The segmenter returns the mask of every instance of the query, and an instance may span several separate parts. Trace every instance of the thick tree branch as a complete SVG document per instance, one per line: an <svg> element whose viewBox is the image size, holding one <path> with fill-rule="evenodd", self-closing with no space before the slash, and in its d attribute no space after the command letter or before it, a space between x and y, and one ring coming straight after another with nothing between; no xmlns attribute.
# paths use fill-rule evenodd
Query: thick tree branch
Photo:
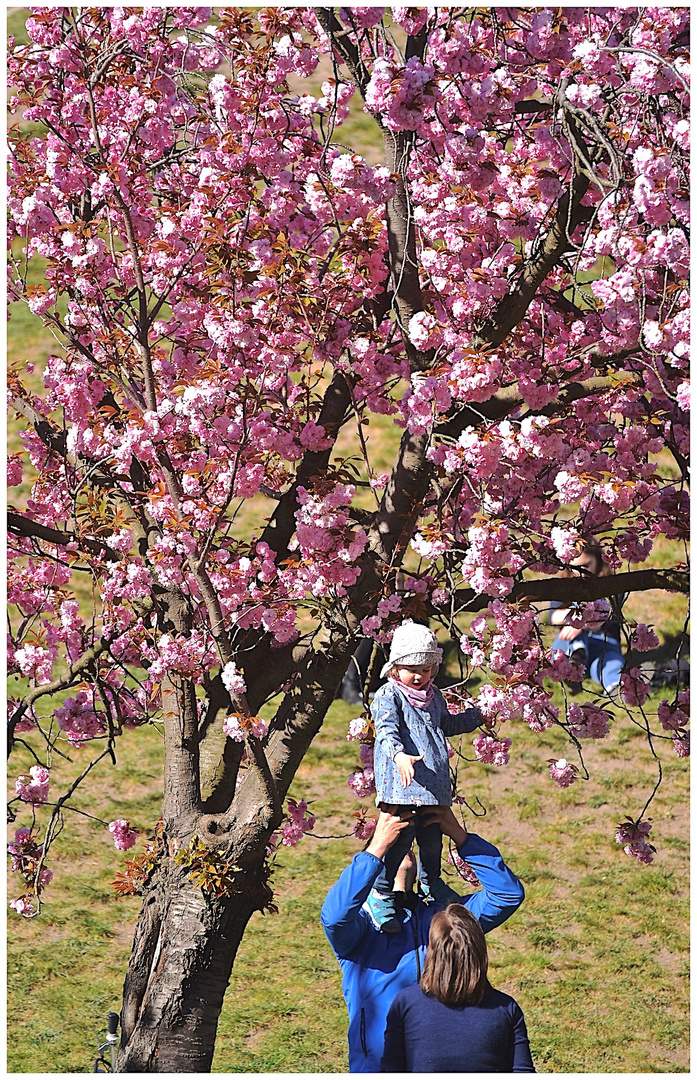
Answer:
<svg viewBox="0 0 697 1080"><path fill-rule="evenodd" d="M326 472L337 435L344 423L351 406L351 393L345 376L342 371L336 370L330 383L325 392L322 407L317 421L325 430L332 443L327 449L319 451L309 451L305 453L298 469L294 483L282 496L260 539L274 551L278 559L286 557L289 542L295 530L295 514L298 508L297 491L300 486L308 488L314 478Z"/></svg>
<svg viewBox="0 0 697 1080"><path fill-rule="evenodd" d="M113 562L117 562L123 559L123 555L99 540L83 537L76 533L63 531L48 527L12 511L8 511L7 519L8 523L8 530L15 535L40 539L58 546L66 546L72 543L76 543L85 550L99 557Z"/></svg>
<svg viewBox="0 0 697 1080"><path fill-rule="evenodd" d="M602 577L593 576L528 580L516 583L510 593L504 598L507 603L514 603L523 599L534 601L558 601L565 603L586 602L628 593L661 590L689 595L690 576L688 571L668 568L634 571ZM493 598L487 594L476 593L473 589L457 590L455 597L460 613L464 611L479 611L485 609ZM431 612L435 614L438 610L432 607Z"/></svg>
<svg viewBox="0 0 697 1080"><path fill-rule="evenodd" d="M48 419L44 417L22 396L17 395L9 400L9 406L26 419L33 427L36 433L48 450L62 457L66 457L66 437L64 432L57 431Z"/></svg>
<svg viewBox="0 0 697 1080"><path fill-rule="evenodd" d="M480 329L478 339L481 345L493 347L500 345L511 331L522 319L544 280L557 264L560 258L569 247L571 237L583 218L583 208L580 203L588 190L591 181L590 176L576 168L568 189L560 199L550 227L544 235L540 236L530 256L524 261L522 269L512 290L498 302L492 314ZM590 160L591 153L576 129L575 138L584 157ZM563 80L558 92L562 103L566 100L563 93L569 80Z"/></svg>

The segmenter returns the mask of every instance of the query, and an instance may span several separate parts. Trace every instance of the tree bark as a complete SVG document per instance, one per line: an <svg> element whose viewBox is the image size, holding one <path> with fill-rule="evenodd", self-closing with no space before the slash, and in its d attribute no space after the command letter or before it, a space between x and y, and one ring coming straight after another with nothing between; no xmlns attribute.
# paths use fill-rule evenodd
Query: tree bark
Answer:
<svg viewBox="0 0 697 1080"><path fill-rule="evenodd" d="M122 1017L122 1045L117 1062L117 1072L207 1073L211 1068L219 1017L237 950L251 915L260 902L253 896L213 897L194 887L170 857L161 867L146 892L135 935L133 954L124 986Z"/></svg>

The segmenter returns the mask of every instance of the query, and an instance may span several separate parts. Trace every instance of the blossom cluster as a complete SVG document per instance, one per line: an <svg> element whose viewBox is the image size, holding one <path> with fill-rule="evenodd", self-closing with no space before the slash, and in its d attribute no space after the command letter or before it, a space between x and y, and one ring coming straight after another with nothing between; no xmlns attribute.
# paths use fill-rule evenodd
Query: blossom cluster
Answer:
<svg viewBox="0 0 697 1080"><path fill-rule="evenodd" d="M617 843L624 845L624 850L627 855L637 858L640 862L648 864L652 862L656 850L654 846L649 843L647 839L652 827L649 820L635 822L628 820L618 826L615 838Z"/></svg>
<svg viewBox="0 0 697 1080"><path fill-rule="evenodd" d="M30 779L23 775L18 777L15 784L16 795L23 801L34 805L45 803L48 798L50 779L50 774L48 769L40 765L34 765L29 768Z"/></svg>
<svg viewBox="0 0 697 1080"><path fill-rule="evenodd" d="M507 764L509 760L509 751L512 741L510 738L497 739L491 736L481 734L473 740L473 745L477 760L481 762L501 766Z"/></svg>
<svg viewBox="0 0 697 1080"><path fill-rule="evenodd" d="M448 860L456 869L460 877L468 884L475 887L479 887L480 883L472 867L455 851L451 851L448 855Z"/></svg>
<svg viewBox="0 0 697 1080"><path fill-rule="evenodd" d="M576 767L564 758L550 760L549 766L551 778L562 788L566 788L576 781L578 771Z"/></svg>
<svg viewBox="0 0 697 1080"><path fill-rule="evenodd" d="M374 727L370 714L365 714L350 721L347 736L347 741L359 741L359 755L361 767L350 774L347 782L349 787L356 797L363 799L375 794L374 753L375 734ZM359 821L363 821L365 811L359 811L363 816Z"/></svg>
<svg viewBox="0 0 697 1080"><path fill-rule="evenodd" d="M243 742L248 734L260 739L264 738L268 730L268 723L260 717L243 715L232 713L227 716L223 722L223 732L234 741Z"/></svg>
<svg viewBox="0 0 697 1080"><path fill-rule="evenodd" d="M18 873L24 879L25 891L23 895L10 901L10 907L18 914L28 918L38 913L38 901L45 886L52 880L53 872L43 865L44 859L44 846L38 843L36 834L27 826L15 830L14 840L8 843L8 849L11 859L11 871Z"/></svg>
<svg viewBox="0 0 697 1080"><path fill-rule="evenodd" d="M130 823L125 819L117 819L109 823L108 828L112 834L115 848L119 850L128 850L134 846L137 838L137 830L131 827Z"/></svg>
<svg viewBox="0 0 697 1080"><path fill-rule="evenodd" d="M315 823L315 816L308 811L308 804L304 799L297 802L293 799L289 799L287 805L287 812L289 820L284 824L282 832L282 843L287 846L295 846L304 834L313 830Z"/></svg>

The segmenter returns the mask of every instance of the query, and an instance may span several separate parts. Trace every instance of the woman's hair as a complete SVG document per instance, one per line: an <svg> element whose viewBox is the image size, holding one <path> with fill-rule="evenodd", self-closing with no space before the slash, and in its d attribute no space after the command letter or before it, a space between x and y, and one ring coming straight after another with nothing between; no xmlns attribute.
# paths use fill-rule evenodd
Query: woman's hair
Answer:
<svg viewBox="0 0 697 1080"><path fill-rule="evenodd" d="M461 904L450 904L446 909L435 914L431 922L428 947L420 983L422 991L446 1005L476 1005L480 1003L488 987L488 954L484 933L477 919Z"/></svg>
<svg viewBox="0 0 697 1080"><path fill-rule="evenodd" d="M613 572L611 567L605 562L603 549L599 544L592 542L583 542L578 554L579 555L587 554L595 558L597 566L597 573L595 576L601 577L610 576ZM566 567L557 575L560 577L574 577L574 567Z"/></svg>

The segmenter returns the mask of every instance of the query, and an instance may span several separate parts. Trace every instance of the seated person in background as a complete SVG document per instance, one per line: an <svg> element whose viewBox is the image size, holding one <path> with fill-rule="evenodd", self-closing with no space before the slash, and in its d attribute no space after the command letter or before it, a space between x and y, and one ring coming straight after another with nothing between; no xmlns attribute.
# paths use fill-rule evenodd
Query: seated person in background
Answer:
<svg viewBox="0 0 697 1080"><path fill-rule="evenodd" d="M321 914L322 925L342 970L342 987L349 1015L349 1072L378 1072L383 1051L386 1016L395 995L404 988L416 984L420 978L432 918L444 905L425 903L412 892L416 874L416 861L411 851L404 858L395 881L397 911L401 926L399 933L389 935L378 930L364 908L369 893L384 866L383 857L409 823L396 814L382 811L372 838L366 850L357 854L327 895ZM483 888L460 901L476 917L485 933L500 925L517 910L524 898L523 886L504 862L497 848L475 834L468 834L455 817L450 807L432 806L424 824L437 823L444 834L452 838L460 856L468 861Z"/></svg>
<svg viewBox="0 0 697 1080"><path fill-rule="evenodd" d="M420 983L400 991L394 999L388 1013L381 1072L406 1072L431 1073L534 1072L523 1012L513 998L491 987L487 977L488 957L484 933L477 919L462 905L452 904L434 915L431 922L427 952Z"/></svg>
<svg viewBox="0 0 697 1080"><path fill-rule="evenodd" d="M581 629L565 623L572 610L559 602L551 602L548 622L562 627L551 648L561 650L583 667L584 677L588 675L611 695L617 692L624 663L620 642L620 623L616 614L610 614L606 621L590 629ZM559 576L572 577L584 572L601 577L610 575L612 571L604 561L602 550L598 545L587 543L581 552ZM575 694L581 691L581 682L569 682L570 691ZM627 595L617 597L617 605L620 609Z"/></svg>

